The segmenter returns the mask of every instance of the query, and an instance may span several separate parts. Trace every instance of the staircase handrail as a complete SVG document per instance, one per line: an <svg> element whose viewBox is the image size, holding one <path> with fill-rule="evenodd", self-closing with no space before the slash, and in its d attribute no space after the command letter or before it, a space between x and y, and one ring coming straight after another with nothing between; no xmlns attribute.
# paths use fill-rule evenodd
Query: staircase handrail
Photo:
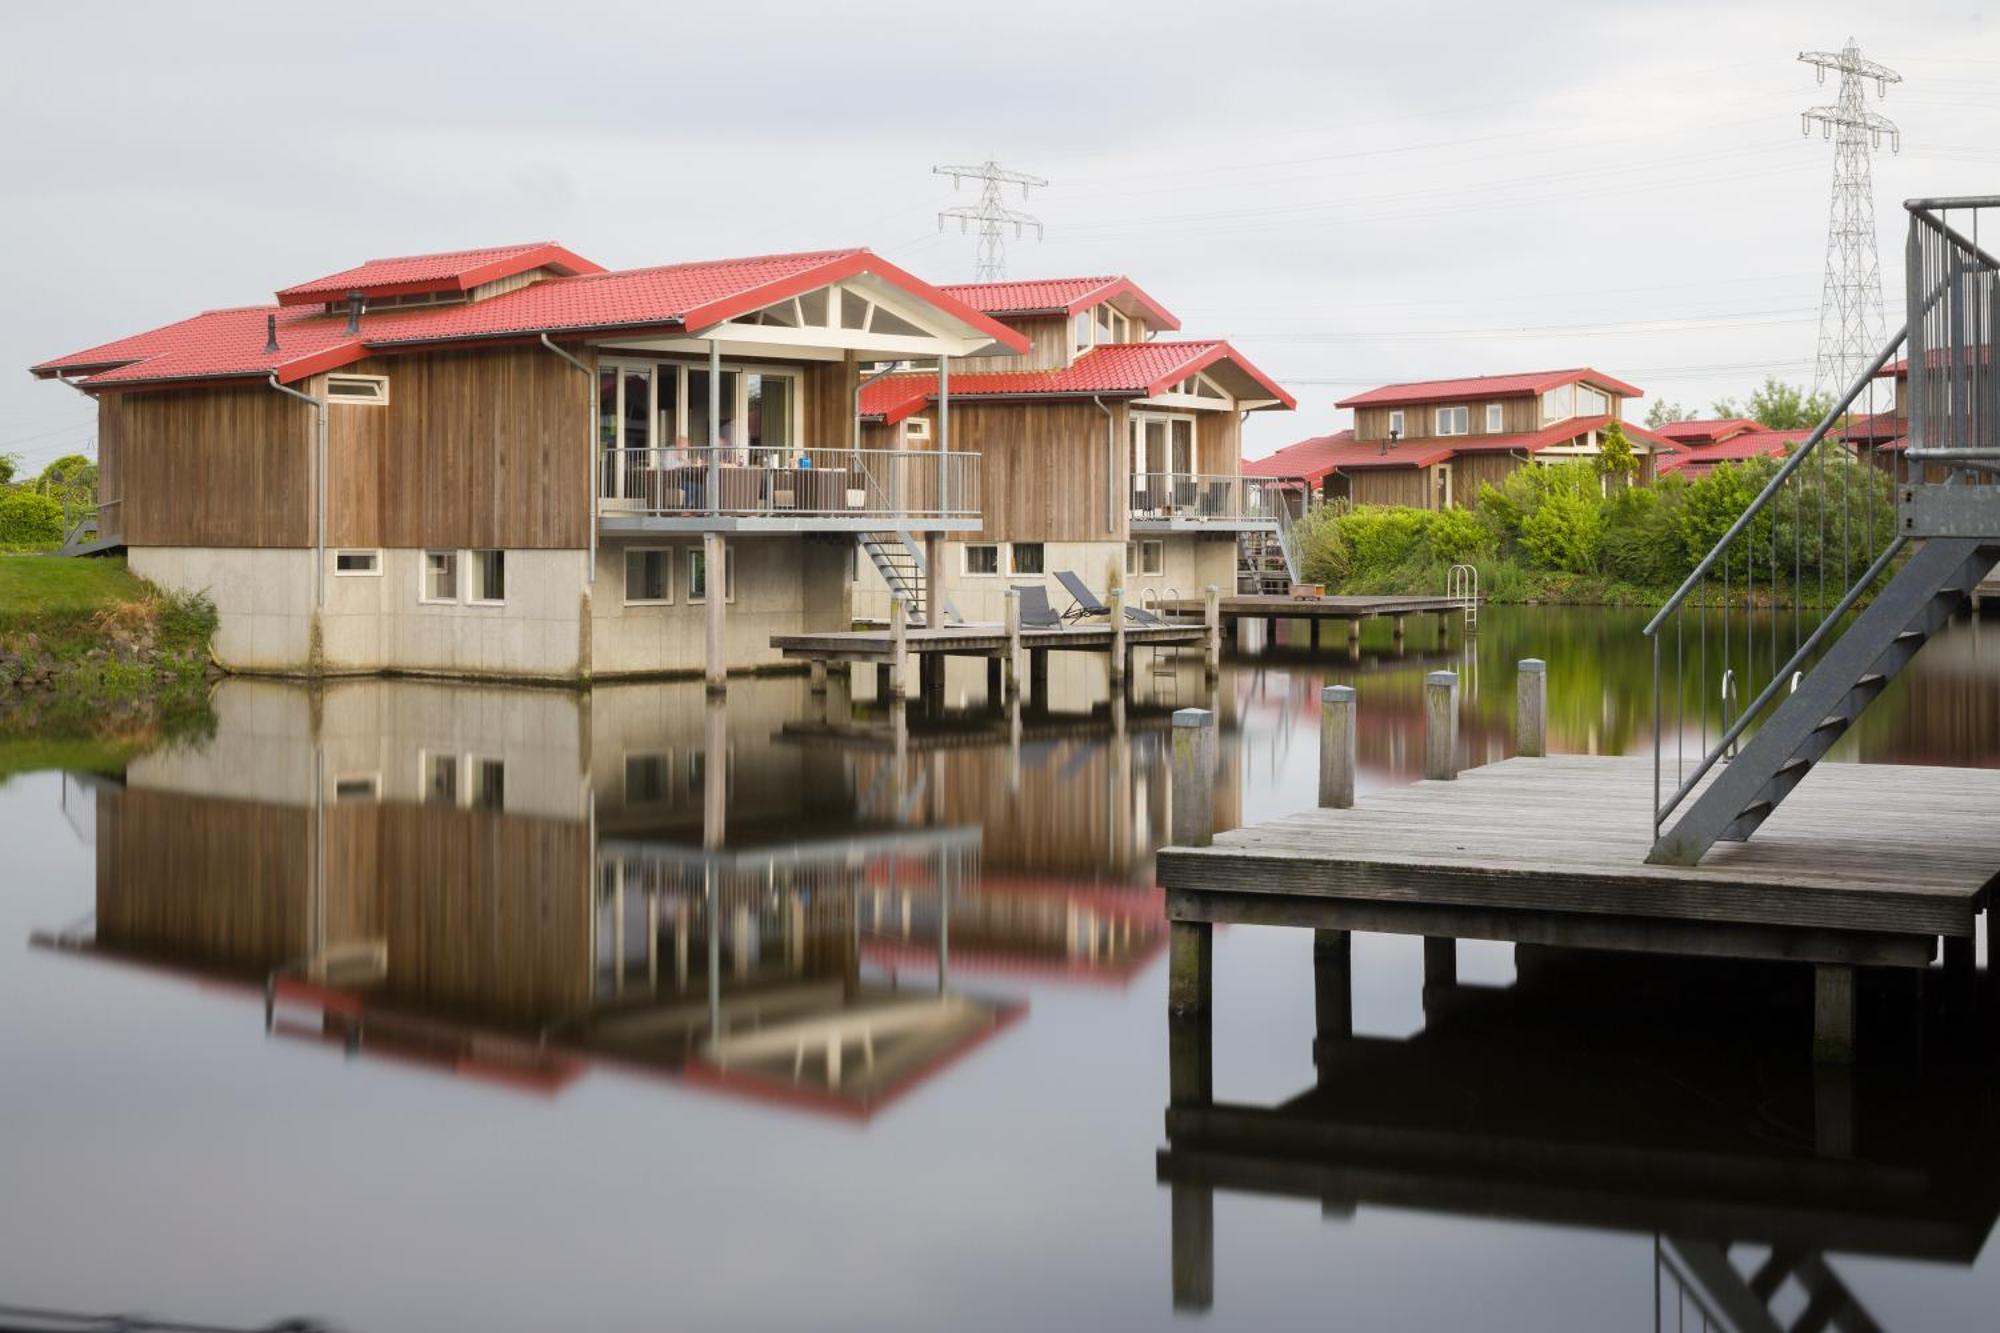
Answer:
<svg viewBox="0 0 2000 1333"><path fill-rule="evenodd" d="M1297 557L1289 495L1281 485L1273 485L1273 496L1278 517L1277 530L1278 542L1290 581L1294 583L1303 582Z"/></svg>

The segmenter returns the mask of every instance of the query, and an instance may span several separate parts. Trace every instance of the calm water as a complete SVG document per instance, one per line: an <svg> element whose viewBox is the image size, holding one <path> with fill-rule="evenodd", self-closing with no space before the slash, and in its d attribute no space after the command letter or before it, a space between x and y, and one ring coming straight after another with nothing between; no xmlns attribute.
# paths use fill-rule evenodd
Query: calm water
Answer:
<svg viewBox="0 0 2000 1333"><path fill-rule="evenodd" d="M1171 815L1163 745L1169 708L1212 705L1222 723L1221 826L1312 803L1319 685L1360 686L1363 786L1409 781L1420 756L1420 678L1441 665L1462 671L1470 758L1507 752L1515 659L1549 658L1555 747L1621 753L1651 745L1650 675L1635 616L1490 610L1473 649L1414 631L1405 657L1371 631L1358 660L1288 642L1236 659L1211 695L1194 660L1140 668L1131 706L1109 706L1095 661L1056 665L1048 714L986 711L978 672L950 677L946 716L893 722L840 687L822 704L796 679L736 682L722 709L685 684L568 694L367 681L324 691L233 681L218 691L213 738L137 760L119 783L37 774L0 786L0 1200L0 1304L255 1325L304 1314L347 1330L607 1328L1626 1328L1675 1327L1685 1274L1714 1259L1783 1281L1772 1307L1791 1318L1817 1293L1858 1303L1883 1329L1990 1328L2000 1301L1996 1090L1907 986L1863 1001L1871 1021L1923 1028L1931 1062L1857 1074L1841 1132L1803 1064L1802 977L1744 967L1701 970L1463 944L1458 991L1425 1007L1416 940L1356 938L1353 1039L1316 1059L1310 935L1235 928L1217 936L1214 1087L1243 1130L1208 1153L1166 1152L1165 930L1151 865ZM2000 621L1954 625L1843 745L1845 759L1991 764L2000 730Z"/></svg>

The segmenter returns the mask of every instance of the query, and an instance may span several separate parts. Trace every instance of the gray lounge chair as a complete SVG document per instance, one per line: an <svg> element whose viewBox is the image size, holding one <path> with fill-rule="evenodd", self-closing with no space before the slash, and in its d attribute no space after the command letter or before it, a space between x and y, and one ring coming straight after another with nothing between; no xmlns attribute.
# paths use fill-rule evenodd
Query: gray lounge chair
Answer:
<svg viewBox="0 0 2000 1333"><path fill-rule="evenodd" d="M1110 607L1099 600L1075 572L1066 570L1056 572L1056 577L1073 600L1073 605L1063 618L1068 621L1110 616ZM1127 621L1145 627L1163 626L1165 622L1155 614L1143 608L1129 606L1124 609Z"/></svg>
<svg viewBox="0 0 2000 1333"><path fill-rule="evenodd" d="M1039 585L1019 585L1014 589L1019 593L1021 624L1024 629L1060 629L1063 624L1062 618L1055 612L1048 599L1046 590Z"/></svg>

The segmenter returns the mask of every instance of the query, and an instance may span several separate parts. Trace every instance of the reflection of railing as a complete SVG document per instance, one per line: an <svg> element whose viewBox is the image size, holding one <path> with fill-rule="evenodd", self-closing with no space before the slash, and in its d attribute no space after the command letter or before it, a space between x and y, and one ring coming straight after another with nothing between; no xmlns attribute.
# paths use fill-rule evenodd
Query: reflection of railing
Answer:
<svg viewBox="0 0 2000 1333"><path fill-rule="evenodd" d="M1245 521L1262 519L1278 524L1281 499L1278 483L1269 478L1183 473L1144 473L1133 476L1131 514L1138 518Z"/></svg>
<svg viewBox="0 0 2000 1333"><path fill-rule="evenodd" d="M980 454L928 450L812 449L783 451L726 447L604 449L600 466L601 507L606 514L666 517L704 515L911 519L978 517L980 510Z"/></svg>

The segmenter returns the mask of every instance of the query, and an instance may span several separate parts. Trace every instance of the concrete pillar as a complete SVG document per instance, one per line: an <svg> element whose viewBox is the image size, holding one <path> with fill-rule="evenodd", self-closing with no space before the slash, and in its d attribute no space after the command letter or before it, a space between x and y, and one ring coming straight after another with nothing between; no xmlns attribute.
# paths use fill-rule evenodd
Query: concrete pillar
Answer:
<svg viewBox="0 0 2000 1333"><path fill-rule="evenodd" d="M1547 664L1543 659L1530 658L1520 660L1517 679L1517 752L1524 757L1544 757L1547 752L1546 736L1547 714Z"/></svg>
<svg viewBox="0 0 2000 1333"><path fill-rule="evenodd" d="M1007 643L1005 660L1005 690L1008 698L1019 698L1025 666L1021 626L1020 595L1019 590L1010 588L1004 595L1004 630Z"/></svg>
<svg viewBox="0 0 2000 1333"><path fill-rule="evenodd" d="M710 532L703 535L705 602L705 680L708 691L718 693L726 690L727 658L725 616L727 584L726 545L721 533Z"/></svg>
<svg viewBox="0 0 2000 1333"><path fill-rule="evenodd" d="M1426 676L1424 693L1426 726L1424 778L1434 780L1452 780L1457 776L1458 706L1458 676L1452 671L1435 671Z"/></svg>
<svg viewBox="0 0 2000 1333"><path fill-rule="evenodd" d="M906 697L908 686L908 674L907 620L909 612L905 597L900 593L892 593L890 621L891 654L890 671L890 691L892 696L899 699Z"/></svg>
<svg viewBox="0 0 2000 1333"><path fill-rule="evenodd" d="M1355 793L1357 704L1355 687L1336 685L1322 687L1320 699L1320 750L1318 803L1322 808L1345 809L1352 807Z"/></svg>
<svg viewBox="0 0 2000 1333"><path fill-rule="evenodd" d="M1854 969L1847 964L1817 963L1814 967L1814 1012L1813 1057L1816 1064L1852 1064L1854 1057L1855 1016Z"/></svg>
<svg viewBox="0 0 2000 1333"><path fill-rule="evenodd" d="M1170 773L1171 837L1176 846L1206 846L1212 842L1215 770L1217 749L1215 714L1207 709L1177 709L1172 718Z"/></svg>
<svg viewBox="0 0 2000 1333"><path fill-rule="evenodd" d="M925 571L923 615L925 626L933 629L943 626L947 620L943 587L945 564L944 548L945 536L938 532L926 533L924 544L926 566ZM941 493L946 479L941 475L938 482Z"/></svg>
<svg viewBox="0 0 2000 1333"><path fill-rule="evenodd" d="M703 847L712 850L722 846L726 836L728 765L727 706L722 696L711 696L707 702L704 720L703 803ZM711 919L710 930L716 930L715 922Z"/></svg>
<svg viewBox="0 0 2000 1333"><path fill-rule="evenodd" d="M1127 675L1127 628L1123 587L1112 587L1109 592L1109 606L1112 631L1112 642L1110 658L1110 677L1113 695L1119 693Z"/></svg>
<svg viewBox="0 0 2000 1333"><path fill-rule="evenodd" d="M1219 601L1220 597L1219 589L1213 584L1204 588L1205 670L1208 677L1212 679L1219 674L1221 650L1221 621Z"/></svg>

